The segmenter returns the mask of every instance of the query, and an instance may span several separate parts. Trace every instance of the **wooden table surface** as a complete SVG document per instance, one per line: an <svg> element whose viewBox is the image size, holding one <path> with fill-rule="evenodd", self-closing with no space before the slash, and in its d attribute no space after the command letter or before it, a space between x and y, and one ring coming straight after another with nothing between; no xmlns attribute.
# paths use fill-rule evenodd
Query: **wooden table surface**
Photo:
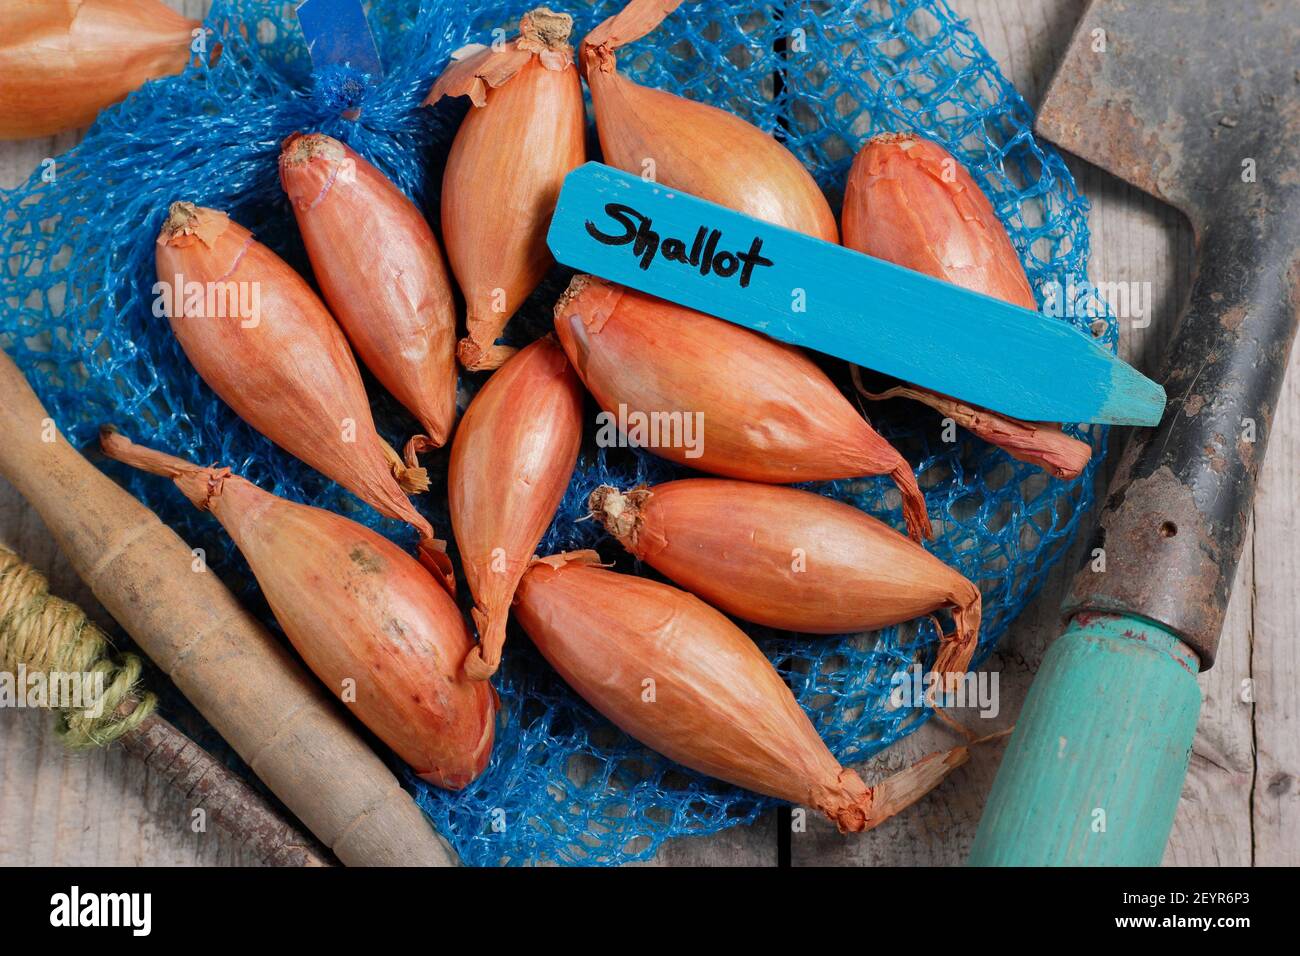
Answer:
<svg viewBox="0 0 1300 956"><path fill-rule="evenodd" d="M1216 666L1199 678L1204 704L1187 782L1166 856L1166 865L1300 865L1300 691L1300 599L1297 595L1300 543L1296 464L1300 457L1300 356L1297 349L1280 402ZM191 833L187 805L119 749L73 756L60 749L47 714L21 710L0 712L0 865L173 865L254 864L256 860L218 832ZM1144 329L1125 322L1120 346L1125 357L1151 375L1189 288L1192 259L1191 231L1179 214L1072 156L1066 158L1091 205L1092 280L1150 282L1152 322ZM1001 755L1001 745L982 748L933 795L877 832L846 838L811 816L808 832L792 834L793 865L946 865L964 861ZM949 0L958 14L966 18L1031 106L1036 108L1084 6L1084 0ZM1057 635L1059 598L1080 553L1078 546L1058 567L1039 599L1023 614L985 668L1000 672L1000 713L988 728L1011 725L1048 643ZM50 575L55 593L77 601L106 626L113 626L56 550L38 519L9 486L0 479L0 539ZM668 844L655 862L662 864L774 865L778 855L775 813L753 827ZM77 133L0 146L0 187L16 186L45 157L58 155L76 142ZM870 779L906 765L928 750L952 745L951 736L932 723L860 770ZM205 0L167 0L171 5L198 17ZM1116 429L1112 449L1124 438Z"/></svg>

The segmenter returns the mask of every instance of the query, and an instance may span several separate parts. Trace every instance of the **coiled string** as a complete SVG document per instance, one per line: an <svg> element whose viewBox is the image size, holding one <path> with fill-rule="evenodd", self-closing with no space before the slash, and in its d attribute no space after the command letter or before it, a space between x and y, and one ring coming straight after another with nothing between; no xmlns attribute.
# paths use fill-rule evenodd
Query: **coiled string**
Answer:
<svg viewBox="0 0 1300 956"><path fill-rule="evenodd" d="M57 679L60 687L80 687L72 701L50 701L58 719L58 731L66 746L78 750L106 745L135 729L157 707L156 695L140 691L139 680L144 666L135 654L113 655L109 637L74 604L49 594L47 578L9 549L0 544L0 670L12 676L17 694L26 693L26 683L18 680L20 665L29 677L38 673Z"/></svg>

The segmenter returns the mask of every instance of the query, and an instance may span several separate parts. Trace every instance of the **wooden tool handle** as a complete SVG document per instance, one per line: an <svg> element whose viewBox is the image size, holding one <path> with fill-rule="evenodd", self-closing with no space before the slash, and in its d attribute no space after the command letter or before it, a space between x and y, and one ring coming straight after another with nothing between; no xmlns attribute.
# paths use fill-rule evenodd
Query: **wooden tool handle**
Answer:
<svg viewBox="0 0 1300 956"><path fill-rule="evenodd" d="M1196 656L1171 633L1156 625L1123 615L1079 614L1049 650L1032 685L986 805L970 856L971 865L1026 866L1154 866L1160 864L1181 793L1200 711Z"/></svg>
<svg viewBox="0 0 1300 956"><path fill-rule="evenodd" d="M0 471L40 514L65 555L102 604L288 808L343 862L350 865L453 865L455 858L392 774L357 733L339 707L209 570L197 570L192 549L145 507L99 471L67 443L11 359L0 354Z"/></svg>

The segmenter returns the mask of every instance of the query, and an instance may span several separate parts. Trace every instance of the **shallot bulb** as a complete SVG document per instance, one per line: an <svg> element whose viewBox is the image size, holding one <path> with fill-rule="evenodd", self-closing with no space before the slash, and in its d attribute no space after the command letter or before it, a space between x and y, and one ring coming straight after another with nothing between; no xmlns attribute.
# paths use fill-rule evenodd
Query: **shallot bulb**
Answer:
<svg viewBox="0 0 1300 956"><path fill-rule="evenodd" d="M799 350L743 328L681 306L587 276L577 276L555 308L555 332L579 376L612 421L658 423L642 444L661 457L720 476L777 484L888 474L900 489L909 535L918 540L932 535L923 497L909 464L856 411L825 373Z"/></svg>
<svg viewBox="0 0 1300 956"><path fill-rule="evenodd" d="M449 439L456 411L455 302L440 247L418 208L386 177L349 147L323 134L293 135L283 142L279 165L281 184L291 203L324 299L363 362L390 393L414 415L426 433L411 440L407 461L413 463L413 451L442 446Z"/></svg>
<svg viewBox="0 0 1300 956"><path fill-rule="evenodd" d="M1036 311L1036 299L1011 240L989 201L964 166L938 144L915 135L890 133L872 137L856 156L847 181L843 211L843 240L852 249ZM907 397L929 405L978 436L1008 451L1014 458L1037 465L1060 479L1077 477L1092 454L1091 445L1064 434L1056 424L1022 422L985 409L970 406L933 391L909 386L890 390L881 397Z"/></svg>
<svg viewBox="0 0 1300 956"><path fill-rule="evenodd" d="M433 86L425 102L431 105L446 96L470 96L471 106L454 139L442 182L441 227L450 265L467 302L467 333L458 346L458 358L468 370L496 369L513 350L495 343L509 320L554 264L545 239L564 176L585 161L585 112L580 80L569 41L573 18L540 6L520 19L520 36L499 49L484 48L452 63Z"/></svg>
<svg viewBox="0 0 1300 956"><path fill-rule="evenodd" d="M429 487L424 469L406 467L394 450L377 434L357 363L340 328L304 280L280 258L222 212L179 201L173 204L156 243L158 286L174 333L199 375L244 421L294 456L339 483L384 514L413 525L421 539L421 559L451 587L451 566L428 521L416 511L405 494Z"/></svg>
<svg viewBox="0 0 1300 956"><path fill-rule="evenodd" d="M844 246L1029 309L1036 309L1035 298L1015 249L990 202L962 164L938 144L915 135L888 133L871 138L856 155L847 180L842 214Z"/></svg>
<svg viewBox="0 0 1300 956"><path fill-rule="evenodd" d="M102 109L125 98L148 80L181 72L189 59L193 32L201 26L156 0L0 0L0 140L47 136L91 124Z"/></svg>
<svg viewBox="0 0 1300 956"><path fill-rule="evenodd" d="M618 73L615 51L653 31L681 0L634 0L621 12L601 23L583 41L579 58L591 92L601 150L606 163L758 218L831 242L839 241L834 214L814 179L794 155L770 135L727 111L635 83Z"/></svg>
<svg viewBox="0 0 1300 956"><path fill-rule="evenodd" d="M514 615L545 658L581 697L626 733L682 765L759 793L818 808L844 833L868 830L914 803L969 757L966 747L929 755L910 768L872 788L834 759L779 674L749 638L719 612L693 596L668 585L596 567L592 551L541 559L525 574L518 591Z"/></svg>
<svg viewBox="0 0 1300 956"><path fill-rule="evenodd" d="M729 480L701 478L675 481L622 493L605 485L590 495L590 510L629 552L681 586L731 615L770 627L817 634L854 633L902 623L943 608L953 609L955 632L943 636L935 671L941 674L964 674L977 644L981 609L981 593L970 581L907 538L849 504L801 490Z"/></svg>
<svg viewBox="0 0 1300 956"><path fill-rule="evenodd" d="M448 486L449 504L454 535L475 605L472 613L481 640L464 661L466 674L475 681L488 678L499 665L510 605L519 581L532 560L539 541L552 520L574 470L581 442L583 397L581 386L562 350L550 335L514 354L483 386L465 413L452 445Z"/></svg>
<svg viewBox="0 0 1300 956"><path fill-rule="evenodd" d="M333 693L340 695L351 711L424 779L446 789L462 789L483 771L493 743L496 703L490 687L461 679L459 663L471 645L470 634L454 601L417 562L380 534L331 512L281 499L220 467L204 467L134 444L108 427L100 433L105 454L141 470L171 478L190 501L219 520L247 560L277 621L304 661Z"/></svg>

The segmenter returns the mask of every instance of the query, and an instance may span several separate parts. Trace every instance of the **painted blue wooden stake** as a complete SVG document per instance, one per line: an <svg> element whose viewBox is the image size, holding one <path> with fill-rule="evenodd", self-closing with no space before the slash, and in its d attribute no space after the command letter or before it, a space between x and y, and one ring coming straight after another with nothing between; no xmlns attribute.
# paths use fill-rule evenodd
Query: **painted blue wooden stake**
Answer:
<svg viewBox="0 0 1300 956"><path fill-rule="evenodd" d="M1067 323L736 212L598 163L589 163L568 174L547 239L555 258L565 265L713 315L796 345L807 347L1022 420L1155 425L1166 403L1163 389Z"/></svg>

